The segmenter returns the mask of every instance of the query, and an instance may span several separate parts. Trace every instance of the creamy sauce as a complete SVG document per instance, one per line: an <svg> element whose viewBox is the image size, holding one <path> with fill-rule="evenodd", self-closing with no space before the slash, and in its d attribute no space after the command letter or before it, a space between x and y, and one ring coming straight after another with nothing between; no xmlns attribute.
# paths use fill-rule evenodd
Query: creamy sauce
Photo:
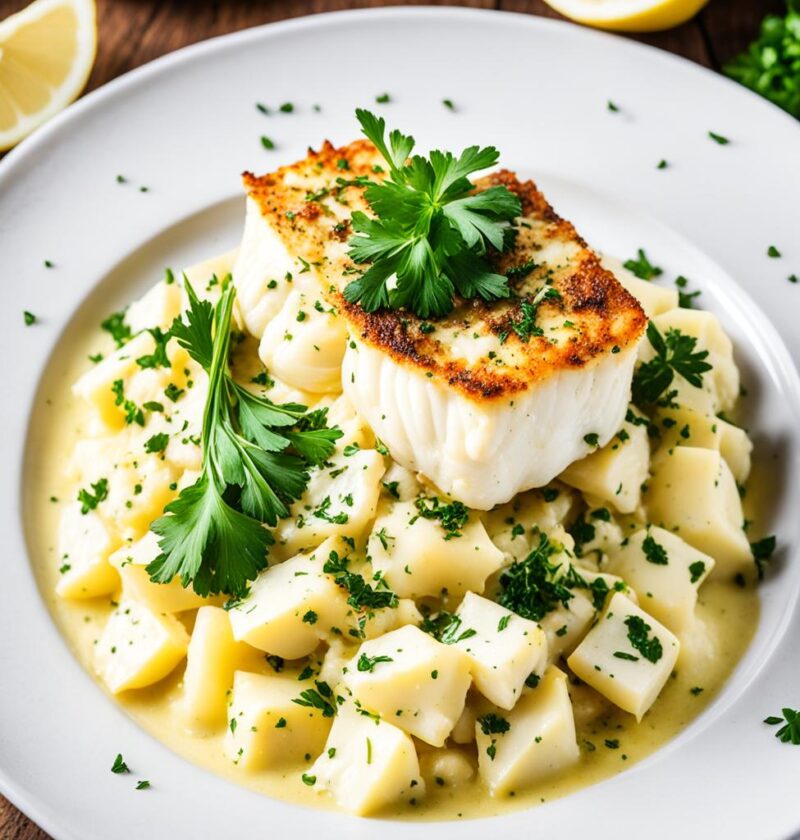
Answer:
<svg viewBox="0 0 800 840"><path fill-rule="evenodd" d="M696 614L706 630L681 639L682 652L672 679L638 726L633 717L598 699L598 695L571 686L582 759L561 776L512 797L492 800L478 780L455 787L443 787L429 780L427 797L415 807L404 805L384 815L415 819L449 819L483 817L552 800L625 770L675 737L711 702L747 648L759 618L758 598L754 588L714 581L701 587ZM56 545L58 518L63 504L72 500L75 487L61 476L75 442L83 436L87 411L71 397L69 386L89 365L87 355L97 350L101 340L95 333L91 340L66 338L42 384L40 401L34 410L28 447L28 471L24 492L26 525L32 561L44 599L73 652L91 674L93 646L113 608L111 598L75 602L55 597L60 562ZM266 795L333 810L333 799L320 795L300 782L300 773L310 764L257 773L241 770L222 754L223 731L202 738L186 730L185 723L177 710L183 667L155 686L113 697L142 727L178 753L202 767ZM268 669L260 655L247 669ZM183 616L190 631L193 613Z"/></svg>

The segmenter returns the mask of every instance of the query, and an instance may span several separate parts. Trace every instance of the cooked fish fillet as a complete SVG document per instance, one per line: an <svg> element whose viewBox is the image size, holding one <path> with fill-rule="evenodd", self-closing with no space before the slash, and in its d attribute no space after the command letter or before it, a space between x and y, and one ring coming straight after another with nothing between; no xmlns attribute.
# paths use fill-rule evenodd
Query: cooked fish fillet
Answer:
<svg viewBox="0 0 800 840"><path fill-rule="evenodd" d="M249 209L235 275L241 313L248 329L260 338L268 321L290 302L292 289L335 308L349 335L342 363L342 389L400 464L422 473L446 493L472 507L486 510L524 490L546 484L571 463L606 443L619 428L625 415L636 351L647 320L640 306L598 259L569 222L559 218L532 182L522 182L505 170L476 182L476 190L503 183L520 197L522 209L515 246L497 259L498 269L510 275L513 297L498 302L460 301L448 317L428 323L405 311L364 312L359 305L345 302L341 292L358 269L346 255L351 211L366 210L362 187L351 183L360 176L378 177L372 169L381 162L370 142L359 141L338 149L328 144L302 161L262 177L244 174ZM289 384L298 387L314 373L297 368ZM539 302L532 319L530 303L548 287L556 291ZM269 368L272 350L265 347L261 357Z"/></svg>

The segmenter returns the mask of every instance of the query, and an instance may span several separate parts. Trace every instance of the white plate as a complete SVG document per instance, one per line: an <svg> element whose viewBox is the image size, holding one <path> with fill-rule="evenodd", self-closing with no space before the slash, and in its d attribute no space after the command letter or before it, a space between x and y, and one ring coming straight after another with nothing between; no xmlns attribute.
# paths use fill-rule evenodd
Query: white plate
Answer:
<svg viewBox="0 0 800 840"><path fill-rule="evenodd" d="M45 385L60 373L58 345L65 329L125 301L172 266L234 246L244 210L237 174L245 168L262 171L301 156L309 143L350 140L356 132L352 111L387 90L393 103L378 107L394 124L416 134L421 146L495 143L503 152L503 164L537 178L558 208L599 248L628 257L641 244L670 278L682 272L703 289L703 304L717 311L734 338L750 394L751 420L760 454L774 472L773 529L783 546L763 593L763 618L752 646L726 688L706 712L660 753L613 779L537 809L490 820L435 827L440 837L537 836L695 837L784 838L800 825L797 789L800 749L779 743L761 718L800 703L800 623L794 606L800 582L800 491L800 383L791 359L800 358L800 288L786 281L791 272L800 273L800 129L789 117L744 90L695 65L635 43L531 17L443 8L386 10L318 16L243 32L170 55L87 96L0 163L0 244L4 287L0 323L4 362L0 447L0 506L4 544L0 608L0 789L56 837L86 840L242 836L299 836L407 838L409 824L367 821L310 811L269 800L193 767L144 733L105 697L70 655L50 618L29 568L21 522L26 430L38 383L54 350ZM115 752L122 751L154 785L143 794L108 771ZM254 102L297 102L297 114L264 117ZM23 308L37 313L40 324L23 327ZM726 147L709 140L709 129L732 138ZM260 147L261 133L278 143L271 154ZM769 244L779 246L783 259L767 258ZM456 102L455 114L441 106L443 97Z"/></svg>

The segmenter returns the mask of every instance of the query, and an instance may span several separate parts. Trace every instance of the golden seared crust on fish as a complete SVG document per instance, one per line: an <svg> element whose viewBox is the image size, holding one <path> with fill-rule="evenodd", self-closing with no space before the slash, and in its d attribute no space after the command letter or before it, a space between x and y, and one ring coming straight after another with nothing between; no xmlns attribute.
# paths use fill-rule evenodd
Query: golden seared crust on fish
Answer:
<svg viewBox="0 0 800 840"><path fill-rule="evenodd" d="M363 139L337 149L327 142L319 152L311 151L306 159L261 177L243 175L249 197L256 203L265 222L280 236L288 251L298 258L301 272L314 271L321 284L322 293L347 321L351 334L363 343L390 356L396 363L415 370L479 403L519 395L563 371L583 369L637 344L648 320L638 302L601 263L570 222L558 216L532 181L520 182L512 172L500 171L475 182L477 191L500 183L518 195L523 206L514 247L495 258L497 271L509 274L512 297L494 302L458 301L449 316L429 323L406 311L365 312L359 305L347 303L340 293L359 269L347 255L350 214L355 210L368 210L358 178L381 178L381 159L371 143ZM555 291L532 307L532 301L549 286Z"/></svg>

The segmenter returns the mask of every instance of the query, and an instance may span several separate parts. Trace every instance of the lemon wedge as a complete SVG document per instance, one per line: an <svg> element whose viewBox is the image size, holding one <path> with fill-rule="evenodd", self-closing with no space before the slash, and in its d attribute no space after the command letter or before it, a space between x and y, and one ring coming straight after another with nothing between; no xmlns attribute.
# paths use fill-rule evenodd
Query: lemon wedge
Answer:
<svg viewBox="0 0 800 840"><path fill-rule="evenodd" d="M96 13L94 0L37 0L0 23L0 150L9 149L76 98L85 85L94 61L96 50Z"/></svg>
<svg viewBox="0 0 800 840"><path fill-rule="evenodd" d="M598 28L634 32L646 32L667 29L681 24L692 18L709 0L545 0L549 5L558 12L575 21Z"/></svg>

